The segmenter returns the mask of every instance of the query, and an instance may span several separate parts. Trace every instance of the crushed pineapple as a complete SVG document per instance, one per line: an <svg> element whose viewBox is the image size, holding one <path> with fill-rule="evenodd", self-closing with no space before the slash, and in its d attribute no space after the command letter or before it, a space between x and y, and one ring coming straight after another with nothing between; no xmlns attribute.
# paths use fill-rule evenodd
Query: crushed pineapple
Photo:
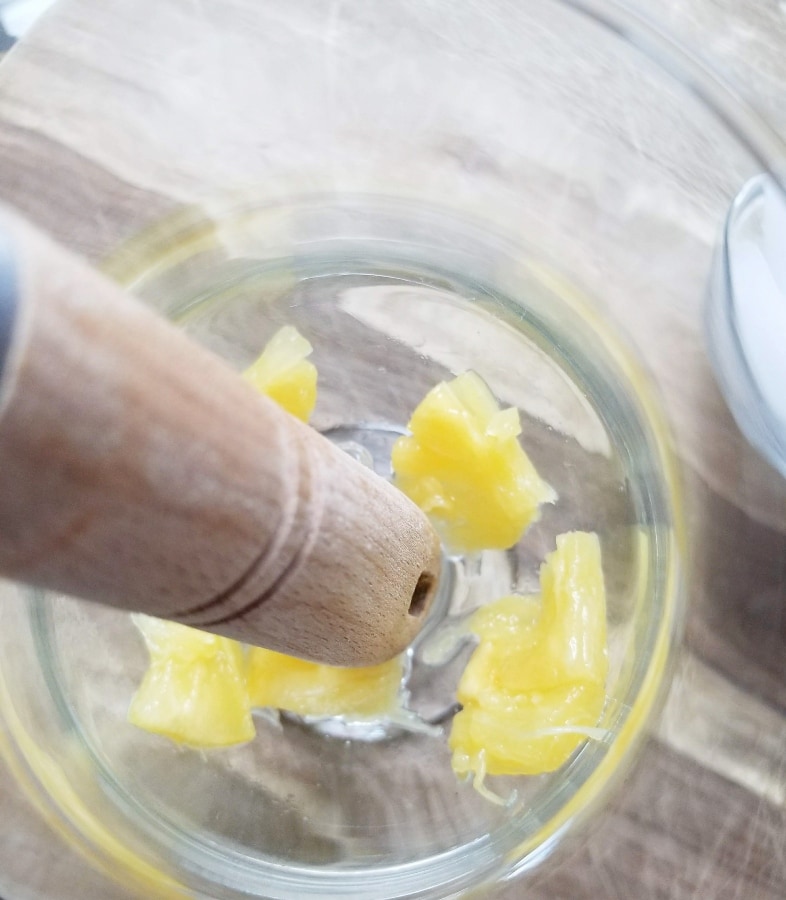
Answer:
<svg viewBox="0 0 786 900"><path fill-rule="evenodd" d="M266 649L253 648L249 651L248 666L248 687L253 706L279 708L302 715L369 717L397 710L403 670L402 658L398 657L380 665L364 668L346 668L323 665L295 658Z"/></svg>
<svg viewBox="0 0 786 900"><path fill-rule="evenodd" d="M255 734L245 676L244 654L241 646L230 639L203 632L175 623L140 615L133 617L145 640L150 656L150 665L132 701L128 716L131 723L145 730L166 736L175 742L201 748L228 746L250 740Z"/></svg>
<svg viewBox="0 0 786 900"><path fill-rule="evenodd" d="M598 535L580 531L558 536L556 550L547 556L540 573L542 598L508 596L477 611L469 625L480 641L459 681L457 697L463 708L454 719L449 742L453 752L452 765L457 774L537 774L557 769L595 728L604 706L607 668L605 592Z"/></svg>
<svg viewBox="0 0 786 900"><path fill-rule="evenodd" d="M448 382L442 382L430 391L414 412L409 423L411 435L400 438L393 447L392 462L397 486L427 514L449 548L457 552L507 548L515 544L538 514L539 504L555 500L555 493L538 475L518 440L521 429L518 411L512 408L502 410L484 382L476 373L469 371Z"/></svg>
<svg viewBox="0 0 786 900"><path fill-rule="evenodd" d="M507 596L475 612L470 626L480 641L459 681L457 697L463 708L454 719L449 741L454 772L474 775L474 786L491 800L499 800L482 785L486 774L534 774L554 770L564 763L585 737L593 734L604 704L607 669L605 595L597 535L574 532L557 537L557 550L548 556L540 570L541 597ZM150 653L150 666L130 706L129 721L140 727L194 747L222 747L250 740L255 732L250 709L269 706L307 716L343 716L361 719L402 712L403 656L375 667L346 669L296 659L270 650L244 647L229 639L144 616L134 616ZM469 372L433 388L416 409L409 424L411 433L394 444L392 460L397 485L429 515L448 546L457 553L513 546L538 514L539 505L557 497L540 478L519 443L520 423L516 409L501 409L480 376ZM317 371L307 359L312 346L292 327L278 331L243 377L305 422L315 406Z"/></svg>
<svg viewBox="0 0 786 900"><path fill-rule="evenodd" d="M281 407L303 421L308 421L316 403L317 381L317 369L307 358L313 351L311 344L293 326L284 326L272 337L257 360L243 373L243 377L258 390L277 402Z"/></svg>

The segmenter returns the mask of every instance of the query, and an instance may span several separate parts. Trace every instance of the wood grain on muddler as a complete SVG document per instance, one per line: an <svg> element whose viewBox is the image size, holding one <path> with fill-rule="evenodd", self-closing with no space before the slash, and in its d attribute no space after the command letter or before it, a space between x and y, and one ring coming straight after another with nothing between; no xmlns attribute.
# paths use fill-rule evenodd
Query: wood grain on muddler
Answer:
<svg viewBox="0 0 786 900"><path fill-rule="evenodd" d="M0 223L11 242L17 308L0 388L0 574L44 588L174 620L289 653L338 665L366 665L381 662L402 650L418 632L434 592L439 570L439 543L426 518L403 494L248 386L229 367L97 273L7 212Z"/></svg>

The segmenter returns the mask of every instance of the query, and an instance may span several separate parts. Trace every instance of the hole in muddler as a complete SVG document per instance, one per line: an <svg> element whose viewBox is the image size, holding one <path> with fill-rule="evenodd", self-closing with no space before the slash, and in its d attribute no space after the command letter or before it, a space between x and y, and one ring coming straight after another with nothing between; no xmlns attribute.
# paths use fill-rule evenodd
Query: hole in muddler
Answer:
<svg viewBox="0 0 786 900"><path fill-rule="evenodd" d="M436 581L432 573L424 571L419 577L413 592L408 612L412 617L419 617L427 608Z"/></svg>

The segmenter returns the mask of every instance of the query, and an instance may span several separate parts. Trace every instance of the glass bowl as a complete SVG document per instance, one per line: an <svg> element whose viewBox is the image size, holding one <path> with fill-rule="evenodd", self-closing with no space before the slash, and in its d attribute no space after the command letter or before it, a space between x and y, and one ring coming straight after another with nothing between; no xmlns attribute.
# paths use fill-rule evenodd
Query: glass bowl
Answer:
<svg viewBox="0 0 786 900"><path fill-rule="evenodd" d="M667 41L614 3L529 2L344 4L328 29L306 1L288 4L260 3L249 14L248 42L236 41L234 77L210 83L214 94L242 88L253 73L264 111L257 127L226 118L227 140L246 135L245 151L234 160L258 185L201 197L199 203L120 248L105 266L110 275L241 371L280 325L295 324L315 347L321 389L312 425L386 475L390 447L427 389L452 373L475 368L502 402L521 410L523 445L559 497L513 551L447 559L429 629L410 651L407 688L420 727L258 717L258 738L239 748L206 754L177 747L126 724L127 706L147 664L143 643L126 615L5 584L0 599L0 745L16 776L55 827L101 868L144 897L444 897L536 870L605 804L627 769L657 707L680 631L686 546L671 434L683 459L713 476L735 449L715 439L712 382L701 346L702 306L717 235L735 192L782 151L760 123ZM530 592L557 533L580 528L599 533L607 582L610 671L599 739L585 742L559 771L544 776L488 779L503 803L491 803L451 773L446 737L458 676L470 650L451 626L460 615L511 590ZM776 501L765 477L751 471L745 488L764 516ZM264 16L281 17L278 30L256 28ZM385 34L385 53L370 51L378 34Z"/></svg>
<svg viewBox="0 0 786 900"><path fill-rule="evenodd" d="M13 642L3 656L5 716L24 761L79 840L110 867L122 865L122 879L146 877L207 897L301 897L326 893L343 897L440 896L536 863L597 805L626 767L655 701L679 624L677 506L667 436L645 380L617 338L574 287L521 244L512 244L489 226L417 203L369 195L329 194L273 201L245 194L213 202L210 220L187 213L156 228L121 250L106 267L116 279L239 370L244 369L281 325L295 325L313 344L320 389L312 425L389 478L391 448L420 399L435 383L472 368L503 403L520 409L524 443L540 474L560 495L512 550L446 556L431 620L408 653L406 684L411 719L358 721L259 714L256 740L239 747L207 752L183 748L127 724L128 703L147 666L143 643L128 615L70 599L27 592L4 632ZM559 534L576 528L599 533L607 587L610 674L600 736L583 744L559 771L549 775L487 778L496 805L452 773L447 740L458 678L472 648L459 626L465 614L510 592L537 592L538 567Z"/></svg>

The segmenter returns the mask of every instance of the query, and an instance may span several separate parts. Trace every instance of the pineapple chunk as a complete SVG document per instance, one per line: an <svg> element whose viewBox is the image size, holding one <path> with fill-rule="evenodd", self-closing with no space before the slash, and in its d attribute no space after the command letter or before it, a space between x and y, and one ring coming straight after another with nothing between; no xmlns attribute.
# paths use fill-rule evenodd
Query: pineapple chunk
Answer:
<svg viewBox="0 0 786 900"><path fill-rule="evenodd" d="M505 549L515 544L538 514L539 505L556 499L553 490L541 480L519 442L520 425L518 411L513 408L502 410L481 378L471 370L448 382L442 382L429 392L414 412L409 423L411 435L400 438L393 447L392 462L397 486L429 516L448 547L458 553L490 549Z"/></svg>
<svg viewBox="0 0 786 900"><path fill-rule="evenodd" d="M459 681L457 697L463 708L454 719L450 737L453 769L460 775L469 772L495 774L538 774L559 768L597 724L605 702L605 686L608 667L606 641L606 607L599 541L595 534L574 532L558 536L556 550L545 559L540 571L541 604L529 597L505 597L476 612L469 625L480 641Z"/></svg>
<svg viewBox="0 0 786 900"><path fill-rule="evenodd" d="M207 633L175 623L138 615L133 618L144 638L150 655L150 665L131 703L128 718L131 723L145 730L166 736L175 742L201 748L229 746L250 740L255 734L245 677L242 645L227 638Z"/></svg>
<svg viewBox="0 0 786 900"><path fill-rule="evenodd" d="M569 684L513 697L507 694L494 695L497 702L491 705L473 705L466 707L455 718L450 737L450 745L453 751L452 766L457 775L479 771L480 751L484 754L483 761L486 773L492 775L535 775L555 770L565 762L597 723L605 698L604 689L593 685Z"/></svg>
<svg viewBox="0 0 786 900"><path fill-rule="evenodd" d="M252 706L280 708L301 715L369 717L397 710L403 670L402 658L397 658L373 667L352 668L334 667L297 659L271 650L252 648L249 653L248 666L248 683Z"/></svg>
<svg viewBox="0 0 786 900"><path fill-rule="evenodd" d="M259 392L268 396L290 413L303 421L308 421L316 403L317 371L314 365L306 359L313 351L311 344L292 326L285 326L278 331L267 344L259 358L242 374Z"/></svg>

